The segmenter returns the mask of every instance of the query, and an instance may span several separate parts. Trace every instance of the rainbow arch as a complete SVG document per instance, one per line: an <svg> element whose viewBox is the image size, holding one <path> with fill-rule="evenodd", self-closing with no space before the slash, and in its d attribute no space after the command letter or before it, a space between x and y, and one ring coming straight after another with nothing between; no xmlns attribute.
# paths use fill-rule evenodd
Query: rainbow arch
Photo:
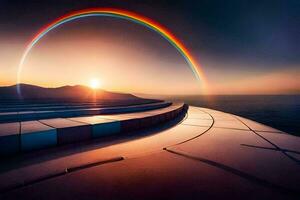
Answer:
<svg viewBox="0 0 300 200"><path fill-rule="evenodd" d="M17 77L17 83L20 83L20 78L24 63L28 55L33 47L49 32L65 23L81 18L95 16L105 16L119 18L131 21L142 25L151 29L159 34L169 42L172 46L176 48L181 55L182 55L193 72L193 73L199 82L200 80L203 87L206 81L204 74L200 66L193 57L190 52L179 39L166 28L158 23L148 18L138 14L128 11L119 9L107 8L91 8L77 11L69 13L60 17L43 27L30 41L27 45L25 50L22 55L19 65Z"/></svg>

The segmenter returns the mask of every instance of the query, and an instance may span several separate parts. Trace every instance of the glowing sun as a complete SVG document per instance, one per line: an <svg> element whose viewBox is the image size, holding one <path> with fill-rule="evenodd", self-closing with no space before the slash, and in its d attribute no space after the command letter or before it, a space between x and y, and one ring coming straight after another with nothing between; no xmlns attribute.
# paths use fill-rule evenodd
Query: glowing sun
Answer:
<svg viewBox="0 0 300 200"><path fill-rule="evenodd" d="M100 88L101 85L99 80L97 79L91 79L90 82L90 84L89 84L92 89L96 89Z"/></svg>

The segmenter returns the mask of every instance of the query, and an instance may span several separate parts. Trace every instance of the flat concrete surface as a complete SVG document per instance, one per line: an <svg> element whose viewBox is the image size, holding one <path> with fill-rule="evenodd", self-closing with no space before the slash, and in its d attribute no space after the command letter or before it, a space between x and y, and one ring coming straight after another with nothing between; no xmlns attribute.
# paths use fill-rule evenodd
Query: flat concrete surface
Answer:
<svg viewBox="0 0 300 200"><path fill-rule="evenodd" d="M103 118L98 116L90 116L86 117L80 117L68 118L68 120L79 122L81 123L92 124L92 125L102 123L107 123L114 122L115 120Z"/></svg>
<svg viewBox="0 0 300 200"><path fill-rule="evenodd" d="M66 128L71 127L82 126L87 125L87 123L74 121L68 119L60 118L54 118L55 119L38 120L42 123L48 126L55 128Z"/></svg>
<svg viewBox="0 0 300 200"><path fill-rule="evenodd" d="M21 134L25 134L28 133L44 131L52 130L55 129L42 123L38 121L27 121L25 122L21 122Z"/></svg>
<svg viewBox="0 0 300 200"><path fill-rule="evenodd" d="M20 123L18 122L14 123L9 123L1 124L0 122L0 136L3 137L1 136L6 136L15 135L20 133Z"/></svg>
<svg viewBox="0 0 300 200"><path fill-rule="evenodd" d="M141 131L124 137L101 140L92 143L71 145L66 147L27 154L20 157L4 161L0 168L0 181L1 199L198 199L202 198L207 199L300 199L300 163L299 158L300 138L295 137L253 121L222 112L204 108L190 107L186 116L175 125L171 124L167 126L145 132Z"/></svg>

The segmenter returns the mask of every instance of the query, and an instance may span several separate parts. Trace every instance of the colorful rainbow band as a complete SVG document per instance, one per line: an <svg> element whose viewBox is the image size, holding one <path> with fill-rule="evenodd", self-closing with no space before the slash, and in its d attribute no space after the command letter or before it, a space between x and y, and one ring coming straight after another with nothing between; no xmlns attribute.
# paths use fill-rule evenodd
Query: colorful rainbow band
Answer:
<svg viewBox="0 0 300 200"><path fill-rule="evenodd" d="M150 19L132 12L124 10L108 8L95 8L91 9L88 9L76 11L65 15L55 20L41 29L29 43L26 47L21 59L18 70L17 79L17 83L20 83L20 77L25 60L30 51L38 41L50 31L54 29L63 24L76 19L93 16L103 16L114 17L123 19L131 21L145 26L158 33L177 49L179 53L183 56L193 72L195 76L202 84L203 87L205 83L205 77L203 72L191 54L181 41L174 36L170 31L161 25L154 21Z"/></svg>

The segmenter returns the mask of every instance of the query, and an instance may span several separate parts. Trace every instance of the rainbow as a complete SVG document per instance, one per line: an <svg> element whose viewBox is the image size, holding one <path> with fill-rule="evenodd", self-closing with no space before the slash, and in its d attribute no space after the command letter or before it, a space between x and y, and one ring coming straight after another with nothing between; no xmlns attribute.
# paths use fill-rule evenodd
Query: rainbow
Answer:
<svg viewBox="0 0 300 200"><path fill-rule="evenodd" d="M138 14L124 10L109 8L91 8L77 11L69 13L58 18L45 26L31 39L22 55L19 65L17 77L17 83L20 83L20 78L23 66L26 59L32 48L49 32L65 23L81 18L95 16L102 16L113 17L128 20L139 24L149 28L159 34L168 41L171 45L175 47L178 51L184 58L191 69L197 80L201 81L203 87L205 83L205 77L203 72L199 64L195 60L191 54L181 41L170 32L169 30L158 23L148 18Z"/></svg>

